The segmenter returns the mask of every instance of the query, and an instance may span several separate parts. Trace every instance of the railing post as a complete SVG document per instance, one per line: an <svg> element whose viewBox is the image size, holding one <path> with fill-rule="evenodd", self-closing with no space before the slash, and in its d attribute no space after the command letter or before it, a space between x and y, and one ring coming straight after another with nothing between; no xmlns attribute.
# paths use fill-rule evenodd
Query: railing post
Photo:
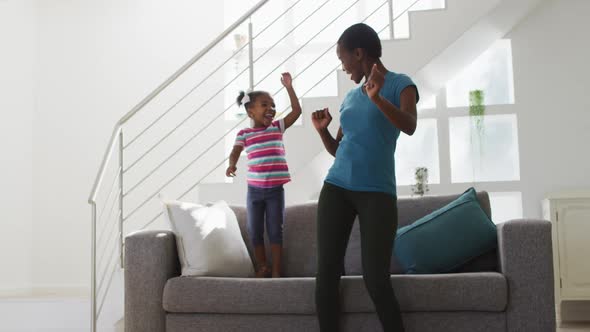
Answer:
<svg viewBox="0 0 590 332"><path fill-rule="evenodd" d="M394 34L394 15L393 0L388 0L388 4L389 24L389 28L390 38L391 40L395 39Z"/></svg>
<svg viewBox="0 0 590 332"><path fill-rule="evenodd" d="M254 70L253 65L254 67L253 42L253 30L251 18L250 16L248 25L249 51L249 89L253 91L254 85Z"/></svg>
<svg viewBox="0 0 590 332"><path fill-rule="evenodd" d="M96 332L96 325L97 321L96 312L96 225L97 221L96 202L91 202L92 217L91 218L91 332Z"/></svg>
<svg viewBox="0 0 590 332"><path fill-rule="evenodd" d="M119 136L119 222L118 220L119 226L119 239L120 261L120 267L123 268L124 266L124 252L123 229L123 198L124 200L123 183L124 185L123 178L124 173L123 164L123 152L124 148L123 139L123 130L121 129Z"/></svg>

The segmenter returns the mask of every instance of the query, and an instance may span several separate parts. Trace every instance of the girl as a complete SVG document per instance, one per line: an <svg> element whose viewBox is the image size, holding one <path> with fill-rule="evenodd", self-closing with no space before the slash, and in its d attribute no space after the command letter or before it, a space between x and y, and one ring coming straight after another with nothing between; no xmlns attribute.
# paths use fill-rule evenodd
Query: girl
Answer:
<svg viewBox="0 0 590 332"><path fill-rule="evenodd" d="M248 115L252 119L253 127L244 129L238 132L235 144L229 158L229 166L226 171L226 176L231 177L235 176L237 162L242 151L245 147L248 157L248 172L247 176L248 188L247 198L248 224L248 230L250 238L253 243L257 277L267 277L270 271L267 265L264 242L264 230L265 222L271 246L272 262L272 278L280 277L285 203L283 185L290 181L290 177L285 157L285 151L283 143L283 133L288 128L298 119L301 114L300 104L292 85L292 76L288 73L282 73L281 82L288 92L291 104L291 111L285 118L274 120L276 113L274 101L270 94L264 91L241 92L237 100L238 105L244 105Z"/></svg>
<svg viewBox="0 0 590 332"><path fill-rule="evenodd" d="M336 158L327 176L319 197L317 217L318 265L316 280L316 307L321 331L339 332L339 282L343 270L346 247L355 218L358 214L360 224L363 277L384 331L389 332L404 332L400 309L392 288L389 271L393 245L397 227L397 207L394 152L400 131L412 136L417 126L416 104L419 98L417 88L408 76L388 71L380 60L382 50L379 37L372 28L364 24L356 24L344 31L337 43L337 54L343 69L357 85L364 79L364 83L347 94L340 108L340 128L335 139L327 129L332 119L327 109L312 113L312 121L327 151Z"/></svg>

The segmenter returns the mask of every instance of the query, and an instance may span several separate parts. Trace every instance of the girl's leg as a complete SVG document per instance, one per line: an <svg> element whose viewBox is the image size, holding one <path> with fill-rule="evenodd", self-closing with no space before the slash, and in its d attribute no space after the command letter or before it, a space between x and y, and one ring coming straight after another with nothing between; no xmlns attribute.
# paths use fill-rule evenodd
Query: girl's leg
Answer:
<svg viewBox="0 0 590 332"><path fill-rule="evenodd" d="M321 332L339 332L340 308L340 279L344 271L344 260L346 249L356 214L348 198L349 192L332 184L325 183L321 191L318 204L317 219L317 252L318 263L316 279L316 308Z"/></svg>
<svg viewBox="0 0 590 332"><path fill-rule="evenodd" d="M281 276L281 271L282 249L282 244L271 244L272 266L272 278L280 278Z"/></svg>
<svg viewBox="0 0 590 332"><path fill-rule="evenodd" d="M375 193L357 192L354 199L358 210L360 224L363 276L367 290L373 301L384 332L404 332L400 309L391 284L390 275L390 263L393 245L397 228L397 201L396 197L382 193Z"/></svg>
<svg viewBox="0 0 590 332"><path fill-rule="evenodd" d="M268 233L269 241L271 245L272 265L272 277L277 278L281 276L282 245L283 241L283 229L285 210L285 200L284 189L282 186L277 188L272 188L268 190L265 198L266 204L266 225Z"/></svg>
<svg viewBox="0 0 590 332"><path fill-rule="evenodd" d="M264 277L267 271L266 263L266 255L264 243L264 223L265 203L263 199L264 198L262 192L256 188L248 187L247 199L248 225L248 231L250 239L254 248L254 254L256 269L256 277Z"/></svg>

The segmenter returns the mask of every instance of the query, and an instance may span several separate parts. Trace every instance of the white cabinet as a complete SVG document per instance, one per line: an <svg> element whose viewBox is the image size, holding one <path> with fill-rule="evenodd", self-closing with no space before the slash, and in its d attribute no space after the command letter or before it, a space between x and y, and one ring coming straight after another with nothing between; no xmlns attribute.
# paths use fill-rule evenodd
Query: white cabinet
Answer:
<svg viewBox="0 0 590 332"><path fill-rule="evenodd" d="M590 192L579 192L577 193L558 193L550 195L543 201L543 208L544 218L552 222L553 253L555 277L555 295L558 306L562 301L579 300L590 300Z"/></svg>

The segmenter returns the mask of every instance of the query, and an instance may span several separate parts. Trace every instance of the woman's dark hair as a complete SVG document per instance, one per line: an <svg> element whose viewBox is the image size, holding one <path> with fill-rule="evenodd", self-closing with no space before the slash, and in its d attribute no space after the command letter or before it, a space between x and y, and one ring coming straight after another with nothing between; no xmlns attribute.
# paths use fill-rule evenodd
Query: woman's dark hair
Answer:
<svg viewBox="0 0 590 332"><path fill-rule="evenodd" d="M357 48L363 49L370 58L379 59L382 55L382 50L381 41L375 30L369 26L363 23L359 23L351 26L344 31L338 40L338 44L348 50L352 51Z"/></svg>
<svg viewBox="0 0 590 332"><path fill-rule="evenodd" d="M265 91L253 91L248 93L248 94L250 98L250 102L245 103L245 107L248 108L250 103L255 102L256 98L262 95L267 94L269 93ZM242 101L246 94L244 91L240 91L240 92L236 100L237 105L240 106L242 105Z"/></svg>

